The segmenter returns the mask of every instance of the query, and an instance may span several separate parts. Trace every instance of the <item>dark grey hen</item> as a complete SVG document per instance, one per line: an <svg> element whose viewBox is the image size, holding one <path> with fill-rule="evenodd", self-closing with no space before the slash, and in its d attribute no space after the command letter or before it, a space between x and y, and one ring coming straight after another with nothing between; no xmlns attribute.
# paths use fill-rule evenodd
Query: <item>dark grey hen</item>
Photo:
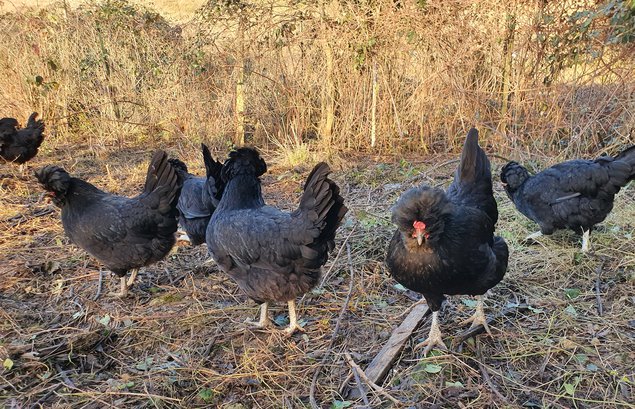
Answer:
<svg viewBox="0 0 635 409"><path fill-rule="evenodd" d="M222 164L212 158L210 151L206 145L201 144L206 171L206 177L198 177L188 173L188 169L184 162L177 159L170 159L169 161L179 174L183 181L183 184L177 206L179 213L179 224L185 231L191 244L195 246L205 243L206 230L210 219L220 200L224 187L220 175ZM205 183L209 178L210 184Z"/></svg>
<svg viewBox="0 0 635 409"><path fill-rule="evenodd" d="M64 229L71 241L88 252L121 278L121 291L115 295L123 297L127 295L128 287L133 284L139 268L152 264L164 258L174 245L177 226L177 213L176 206L182 182L173 168L168 162L167 154L163 151L156 151L153 156L147 174L143 192L138 196L130 198L113 195L103 191L83 180L71 176L63 169L57 166L46 166L35 173L37 178L57 206L61 208L61 218ZM127 271L132 271L130 279L126 282Z"/></svg>
<svg viewBox="0 0 635 409"><path fill-rule="evenodd" d="M286 331L290 334L302 328L298 325L295 309L295 299L312 289L318 282L322 267L328 258L328 252L333 249L336 231L347 211L337 185L328 178L331 168L325 163L317 164L306 181L298 209L290 213L265 205L261 190L260 176L266 172L266 165L256 149L250 148L241 148L231 152L221 171L221 177L226 184L221 200L210 221L206 236L209 252L220 268L232 277L246 294L257 302L262 303L260 319L257 325L263 327L270 325L268 314L268 304L274 302L288 302L290 323Z"/></svg>
<svg viewBox="0 0 635 409"><path fill-rule="evenodd" d="M616 157L602 156L594 160L573 160L560 163L531 176L527 170L516 162L510 162L503 167L500 176L507 194L521 213L538 224L541 230L527 238L535 238L543 234L548 235L559 229L570 229L577 233L583 233L582 252L589 251L589 238L590 232L596 224L602 222L612 210L615 196L627 183L635 178L635 145L624 150Z"/></svg>

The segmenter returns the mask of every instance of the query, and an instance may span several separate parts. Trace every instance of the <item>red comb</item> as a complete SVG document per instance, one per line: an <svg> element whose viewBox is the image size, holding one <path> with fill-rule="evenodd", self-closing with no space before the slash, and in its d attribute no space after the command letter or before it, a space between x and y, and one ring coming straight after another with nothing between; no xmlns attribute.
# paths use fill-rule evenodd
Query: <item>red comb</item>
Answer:
<svg viewBox="0 0 635 409"><path fill-rule="evenodd" d="M426 228L426 224L420 221L416 221L413 223L413 227L416 229L414 230L424 230Z"/></svg>

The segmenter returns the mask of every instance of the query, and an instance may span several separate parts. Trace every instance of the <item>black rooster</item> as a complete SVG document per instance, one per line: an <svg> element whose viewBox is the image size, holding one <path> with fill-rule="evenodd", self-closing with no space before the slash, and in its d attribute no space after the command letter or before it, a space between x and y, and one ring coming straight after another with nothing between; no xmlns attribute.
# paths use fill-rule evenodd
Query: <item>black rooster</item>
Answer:
<svg viewBox="0 0 635 409"><path fill-rule="evenodd" d="M8 162L15 162L19 164L21 171L23 164L31 159L36 155L41 144L44 138L44 124L42 120L36 120L38 113L34 112L29 116L26 128L18 129L19 124L17 120L13 118L4 118L0 119L0 157Z"/></svg>
<svg viewBox="0 0 635 409"><path fill-rule="evenodd" d="M567 228L583 234L582 252L588 251L590 232L594 225L603 221L612 209L615 195L631 180L635 179L635 146L631 146L615 157L602 156L594 160L572 160L557 164L531 177L527 170L516 162L510 162L503 167L500 176L508 195L520 212L539 225L540 230L527 238L536 238L542 234L551 235L555 230Z"/></svg>
<svg viewBox="0 0 635 409"><path fill-rule="evenodd" d="M186 233L191 244L195 246L205 243L206 230L210 219L221 198L224 187L220 177L221 163L213 159L207 146L202 144L202 152L206 170L206 177L197 177L189 173L186 165L178 159L170 159L169 161L179 174L183 181L183 184L177 206L179 213L179 223ZM210 183L206 184L208 178Z"/></svg>
<svg viewBox="0 0 635 409"><path fill-rule="evenodd" d="M222 180L226 183L222 198L210 221L206 237L209 252L220 268L231 276L248 296L257 302L262 303L259 327L269 326L268 303L288 301L290 325L286 331L289 335L302 328L298 325L295 309L295 298L309 291L317 284L322 266L328 259L328 253L334 246L335 233L347 210L337 185L328 178L331 168L325 163L317 164L306 181L298 209L290 213L265 205L261 192L260 176L266 172L266 164L254 148L241 148L231 152L221 171Z"/></svg>
<svg viewBox="0 0 635 409"><path fill-rule="evenodd" d="M425 355L435 345L445 348L438 323L438 313L446 295L464 294L478 296L477 312L466 322L472 322L472 326L483 325L490 332L485 320L482 295L501 281L507 269L508 249L504 239L493 235L498 216L496 203L493 196L490 164L485 154L478 145L478 132L471 128L464 145L461 160L453 181L446 192L426 186L413 188L403 194L393 208L392 220L398 227L389 245L386 260L388 268L394 279L409 289L422 293L433 314L432 326L428 338L416 347L425 346Z"/></svg>
<svg viewBox="0 0 635 409"><path fill-rule="evenodd" d="M85 181L72 177L62 168L50 165L36 172L37 179L49 193L54 203L61 208L61 217L64 230L72 242L85 250L121 278L121 291L115 295L123 297L127 295L128 287L133 284L139 268L152 264L162 259L169 253L175 242L175 232L178 224L176 206L181 186L180 178L168 161L167 154L163 151L156 151L153 156L147 174L143 193L133 198L117 196L105 192ZM130 279L126 282L126 272L132 270Z"/></svg>

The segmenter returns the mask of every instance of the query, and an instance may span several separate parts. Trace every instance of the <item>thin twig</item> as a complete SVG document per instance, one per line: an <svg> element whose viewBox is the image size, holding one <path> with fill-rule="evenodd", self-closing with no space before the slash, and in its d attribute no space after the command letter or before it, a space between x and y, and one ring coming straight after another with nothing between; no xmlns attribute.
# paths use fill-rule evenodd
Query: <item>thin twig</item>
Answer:
<svg viewBox="0 0 635 409"><path fill-rule="evenodd" d="M310 403L313 409L319 409L320 407L315 399L315 393L317 381L322 368L324 366L326 358L330 356L339 332L342 321L350 301L354 286L354 272L351 255L350 244L346 242L350 275L349 287L347 295L341 309L327 350L314 372L310 389Z"/></svg>
<svg viewBox="0 0 635 409"><path fill-rule="evenodd" d="M356 367L351 367L354 378L361 397L364 403L367 407L371 407L367 397L366 392L360 378L358 370Z"/></svg>
<svg viewBox="0 0 635 409"><path fill-rule="evenodd" d="M359 375L364 381L369 386L375 391L384 397L390 400L393 404L398 405L402 405L402 402L393 397L383 388L379 386L369 379L361 368L354 361L348 352L345 352L345 357L347 361L351 368L357 370Z"/></svg>
<svg viewBox="0 0 635 409"><path fill-rule="evenodd" d="M477 356L478 360L475 361L479 367L480 372L483 378L490 388L499 399L506 405L510 405L510 403L506 397L499 391L497 387L493 382L490 377L486 367L482 363L482 356L480 344L477 340L476 345Z"/></svg>
<svg viewBox="0 0 635 409"><path fill-rule="evenodd" d="M352 235L355 231L357 226L357 224L355 224L346 238L340 247L336 256L328 271L325 273L320 283L317 288L319 289L323 287L340 256L344 247L347 246L349 240Z"/></svg>
<svg viewBox="0 0 635 409"><path fill-rule="evenodd" d="M598 315L601 316L603 315L603 305L601 293L601 276L605 261L603 259L596 269L596 277L595 286L596 300Z"/></svg>
<svg viewBox="0 0 635 409"><path fill-rule="evenodd" d="M75 390L76 386L72 381L67 375L65 370L62 370L60 366L56 362L55 367L57 371L60 375L61 376L64 383L67 387L74 388Z"/></svg>
<svg viewBox="0 0 635 409"><path fill-rule="evenodd" d="M103 271L100 267L99 273L99 277L96 295L93 298L94 301L98 299L101 295L102 291L103 279Z"/></svg>

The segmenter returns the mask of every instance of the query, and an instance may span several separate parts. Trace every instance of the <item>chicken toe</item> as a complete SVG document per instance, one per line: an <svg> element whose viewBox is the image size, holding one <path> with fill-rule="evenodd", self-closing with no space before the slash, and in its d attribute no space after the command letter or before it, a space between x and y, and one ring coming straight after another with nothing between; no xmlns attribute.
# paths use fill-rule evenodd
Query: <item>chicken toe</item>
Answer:
<svg viewBox="0 0 635 409"><path fill-rule="evenodd" d="M590 248L590 230L586 230L583 232L582 239L582 247L581 251L584 253L588 252Z"/></svg>
<svg viewBox="0 0 635 409"><path fill-rule="evenodd" d="M112 292L111 291L110 296L117 298L126 298L128 295L128 286L126 281L126 277L124 276L125 277L120 277L120 291L118 292Z"/></svg>
<svg viewBox="0 0 635 409"><path fill-rule="evenodd" d="M265 302L261 305L260 310L260 318L258 322L250 320L245 321L248 325L257 329L262 329L267 328L272 326L272 323L268 315L268 303Z"/></svg>
<svg viewBox="0 0 635 409"><path fill-rule="evenodd" d="M435 346L443 350L447 350L447 347L442 340L442 336L438 321L438 311L434 311L432 315L432 322L430 330L427 338L422 342L416 345L413 350L416 350L424 346L424 356L426 356Z"/></svg>
<svg viewBox="0 0 635 409"><path fill-rule="evenodd" d="M461 322L461 325L464 325L468 323L472 323L471 324L470 328L474 328L478 326L482 326L489 335L492 336L491 330L488 325L483 306L484 306L484 300L482 295L478 295L480 296L476 296L477 302L476 309L474 315L467 319Z"/></svg>

